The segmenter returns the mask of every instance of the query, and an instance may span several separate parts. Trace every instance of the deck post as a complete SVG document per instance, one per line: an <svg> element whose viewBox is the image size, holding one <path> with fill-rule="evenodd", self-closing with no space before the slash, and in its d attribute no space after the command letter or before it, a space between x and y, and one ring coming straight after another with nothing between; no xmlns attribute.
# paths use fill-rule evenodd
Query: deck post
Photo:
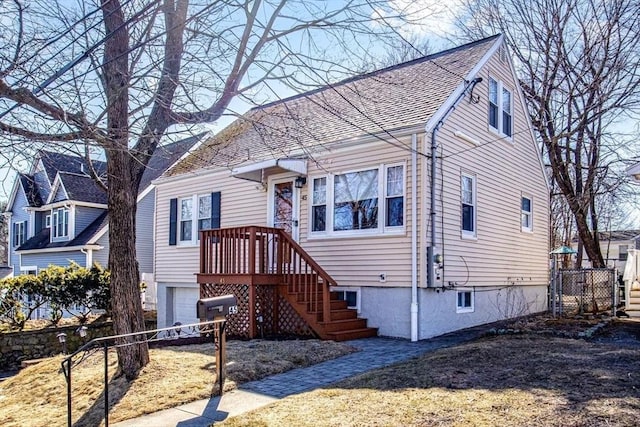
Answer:
<svg viewBox="0 0 640 427"><path fill-rule="evenodd" d="M252 280L249 286L249 305L248 309L249 321L249 339L253 339L257 336L256 314L255 309L256 311L256 290L255 285Z"/></svg>
<svg viewBox="0 0 640 427"><path fill-rule="evenodd" d="M256 274L256 227L249 227L249 259L248 261L249 265L248 274Z"/></svg>

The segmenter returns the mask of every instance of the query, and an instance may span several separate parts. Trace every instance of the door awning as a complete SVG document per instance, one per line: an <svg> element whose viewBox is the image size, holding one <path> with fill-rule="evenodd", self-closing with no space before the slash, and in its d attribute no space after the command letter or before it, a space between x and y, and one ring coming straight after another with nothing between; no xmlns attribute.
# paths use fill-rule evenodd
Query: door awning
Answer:
<svg viewBox="0 0 640 427"><path fill-rule="evenodd" d="M258 182L263 182L264 179L270 175L287 171L294 172L300 175L307 176L307 159L302 159L282 158L280 159L271 159L252 164L250 165L242 166L232 170L231 176L242 179Z"/></svg>

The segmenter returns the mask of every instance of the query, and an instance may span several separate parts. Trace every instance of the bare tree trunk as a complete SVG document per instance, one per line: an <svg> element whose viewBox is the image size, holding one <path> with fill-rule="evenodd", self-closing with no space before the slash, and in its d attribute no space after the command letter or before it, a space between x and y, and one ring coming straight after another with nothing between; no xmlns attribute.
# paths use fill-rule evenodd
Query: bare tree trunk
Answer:
<svg viewBox="0 0 640 427"><path fill-rule="evenodd" d="M130 154L124 150L117 150L108 152L109 189L108 193L109 207L109 238L110 246L109 267L111 274L111 283L110 283L114 330L116 334L125 334L145 330L144 318L140 298L131 298L135 295L139 295L139 273L135 255L136 247L136 227L135 222L137 206L137 188L136 179L130 171ZM118 355L119 367L128 379L134 379L140 368L144 367L149 361L148 347L146 343L118 347ZM133 343L133 339L119 341Z"/></svg>
<svg viewBox="0 0 640 427"><path fill-rule="evenodd" d="M128 63L129 39L127 28L124 24L124 14L118 0L102 0L102 8L106 33L112 35L105 43L103 66L107 99L107 123L110 145L107 149L109 225L109 268L111 272L111 289L114 332L118 335L141 331L145 329L141 299L132 296L139 296L139 273L136 259L136 230L135 221L137 209L136 203L142 167L136 163L128 149L129 137L128 109L130 80ZM140 344L119 346L117 350L120 369L129 380L135 378L140 368L149 362L148 344Z"/></svg>

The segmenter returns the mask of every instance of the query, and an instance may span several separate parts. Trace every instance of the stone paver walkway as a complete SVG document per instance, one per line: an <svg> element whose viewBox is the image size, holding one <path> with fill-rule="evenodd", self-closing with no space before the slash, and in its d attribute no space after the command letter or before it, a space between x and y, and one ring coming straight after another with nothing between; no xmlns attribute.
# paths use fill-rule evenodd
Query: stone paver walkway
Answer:
<svg viewBox="0 0 640 427"><path fill-rule="evenodd" d="M263 406L282 398L323 387L350 377L375 369L407 360L434 350L459 344L479 337L488 330L490 326L486 325L455 332L427 340L412 342L406 340L376 337L349 341L347 343L359 349L360 351L304 368L296 369L240 385L238 389L224 394L222 398L218 397L195 402L115 424L116 427L171 427L175 426L186 427L207 427L213 423Z"/></svg>

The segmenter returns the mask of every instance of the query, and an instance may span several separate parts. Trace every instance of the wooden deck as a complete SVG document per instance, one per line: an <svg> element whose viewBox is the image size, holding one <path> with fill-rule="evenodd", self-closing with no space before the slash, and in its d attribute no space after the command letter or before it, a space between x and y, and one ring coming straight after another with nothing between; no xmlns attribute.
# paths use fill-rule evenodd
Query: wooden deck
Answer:
<svg viewBox="0 0 640 427"><path fill-rule="evenodd" d="M296 335L296 331L310 330L321 339L344 340L377 335L377 328L368 328L366 319L358 319L356 310L347 308L347 302L338 300L338 294L330 290L336 284L335 280L319 265L282 229L267 227L249 226L200 231L200 270L197 274L201 297L206 297L234 293L239 302L239 319L229 320L237 335L253 338L267 331L275 335Z"/></svg>

